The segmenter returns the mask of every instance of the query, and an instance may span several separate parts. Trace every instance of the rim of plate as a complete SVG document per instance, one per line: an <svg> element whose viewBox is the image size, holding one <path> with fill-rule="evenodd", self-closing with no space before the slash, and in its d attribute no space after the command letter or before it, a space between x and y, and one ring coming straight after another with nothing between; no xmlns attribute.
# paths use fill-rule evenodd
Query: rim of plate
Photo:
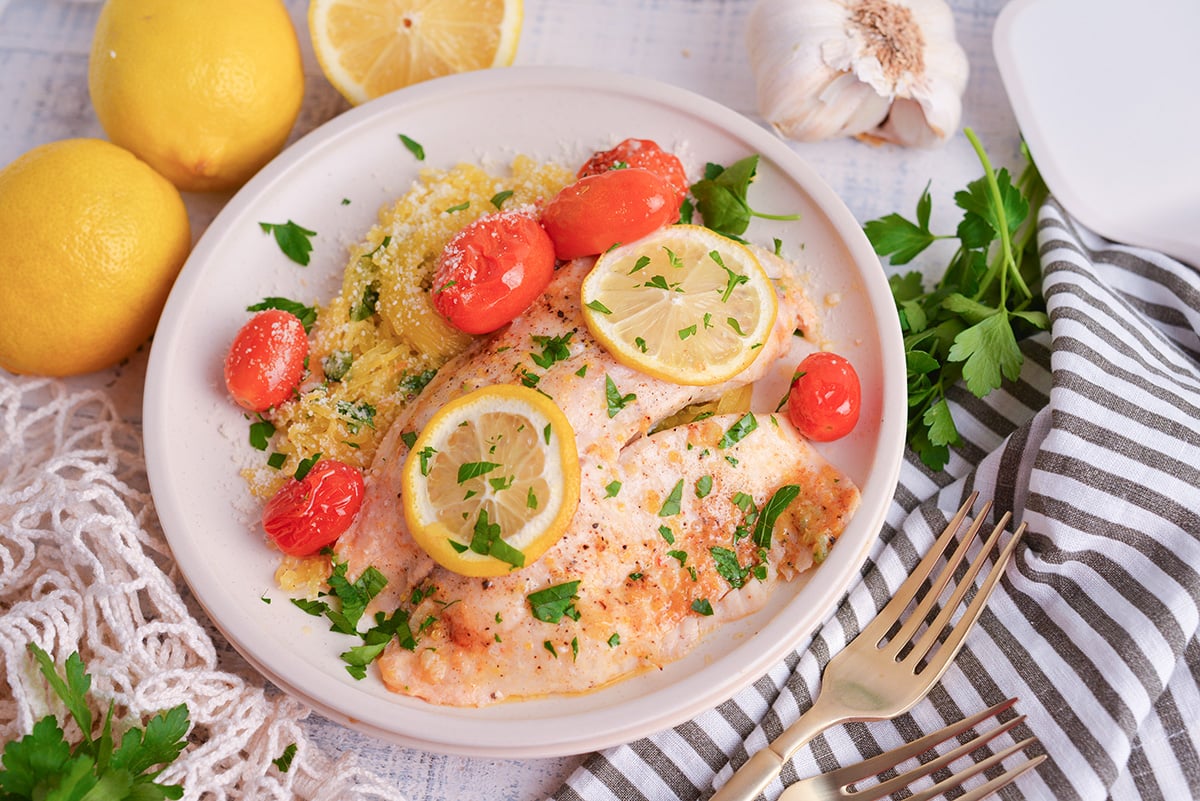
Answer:
<svg viewBox="0 0 1200 801"><path fill-rule="evenodd" d="M902 340L884 270L856 220L834 191L781 139L737 112L693 92L659 81L588 68L513 67L448 76L410 87L348 110L308 133L274 159L230 199L198 241L172 289L153 341L147 371L143 416L147 471L161 524L176 561L195 598L231 645L270 681L331 719L373 735L416 748L476 757L519 758L566 756L618 745L679 724L733 696L776 665L834 611L856 577L882 524L898 480L904 445L905 382ZM590 701L575 709L579 696L513 702L480 709L442 707L385 692L376 675L368 676L379 688L366 688L345 676L335 681L327 670L286 653L264 652L255 641L263 629L246 607L266 587L246 586L247 598L231 596L210 580L224 556L206 551L202 524L189 518L180 501L188 490L183 467L198 455L178 453L171 440L179 425L180 399L172 395L173 372L181 368L177 354L197 336L187 325L190 300L205 290L205 271L236 222L245 223L262 198L280 182L379 117L397 117L423 104L479 92L536 92L545 90L596 93L655 104L670 113L701 119L747 142L762 159L780 171L821 210L860 274L865 301L876 318L882 386L879 426L868 475L860 483L862 502L846 531L818 571L827 590L815 602L802 588L775 614L730 651L739 657L734 665L725 655L693 672L638 696L624 691L638 676L588 694Z"/></svg>

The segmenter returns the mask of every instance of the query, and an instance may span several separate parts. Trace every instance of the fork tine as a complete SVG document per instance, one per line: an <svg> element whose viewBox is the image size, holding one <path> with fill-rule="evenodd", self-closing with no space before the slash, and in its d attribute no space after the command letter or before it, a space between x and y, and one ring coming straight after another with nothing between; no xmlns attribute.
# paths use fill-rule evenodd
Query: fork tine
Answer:
<svg viewBox="0 0 1200 801"><path fill-rule="evenodd" d="M1014 550L1026 531L1026 526L1023 522L1014 533L996 559L991 569L970 604L956 623L940 649L927 662L921 676L929 675L934 682L944 673L962 645L966 636L978 618L1006 568ZM960 586L964 591L970 584L987 554L986 549L972 566L972 571ZM937 636L946 623L941 617L953 612L954 607L948 604L938 618L937 631L931 636Z"/></svg>
<svg viewBox="0 0 1200 801"><path fill-rule="evenodd" d="M929 801L940 796L948 790L959 786L967 779L992 768L1030 745L1037 743L1037 739L1031 737L979 762L917 794L912 795L908 801ZM1015 780L1016 778L1040 764L1046 759L1046 755L1042 754L1029 760L1012 770L997 776L986 783L959 797L958 801L977 801Z"/></svg>
<svg viewBox="0 0 1200 801"><path fill-rule="evenodd" d="M1017 698L1010 698L963 720L954 722L939 730L926 735L912 742L857 763L834 770L827 774L830 781L843 786L875 776L910 758L924 753L941 743L970 730L983 721L1010 708L1017 702Z"/></svg>
<svg viewBox="0 0 1200 801"><path fill-rule="evenodd" d="M1013 782L1020 776L1038 766L1047 759L1047 755L1043 754L1029 760L1021 765L995 778L963 795L958 797L957 801L980 801L992 793ZM920 799L914 798L909 801L923 801Z"/></svg>
<svg viewBox="0 0 1200 801"><path fill-rule="evenodd" d="M932 649L973 583L984 563L994 549L1011 518L1011 514L1006 512L989 535L975 559L969 564L965 574L937 615L920 638L913 643L912 651L906 656L911 660L921 660ZM935 590L940 592L941 587L935 587L926 595L917 611L905 624L905 630L915 629L927 618L933 603L936 599ZM941 578L946 579L957 570L959 553L954 557L944 570ZM1003 550L996 560L996 564L1003 564L1006 558ZM899 633L895 639L902 645L908 638L902 641ZM959 551L965 550L966 544L965 540Z"/></svg>
<svg viewBox="0 0 1200 801"><path fill-rule="evenodd" d="M949 546L967 514L974 504L978 496L978 492L972 492L947 525L942 533L882 610L862 631L860 635L873 640L875 644L882 640L907 607Z"/></svg>
<svg viewBox="0 0 1200 801"><path fill-rule="evenodd" d="M1021 715L983 734L978 734L971 740L936 758L918 766L900 775L869 788L871 798L881 798L906 787L919 778L930 775L959 759L973 752L1024 722L1025 716ZM1035 742L1035 737L1027 739L999 753L1004 754L997 760L994 755L935 785L931 790L938 787L938 792L934 792L929 797L934 797L942 791L958 784L963 780L990 766L985 764L990 760L999 761Z"/></svg>
<svg viewBox="0 0 1200 801"><path fill-rule="evenodd" d="M987 501L970 526L952 555L947 558L947 562L919 603L900 629L883 650L897 656L914 637L918 629L928 617L932 608L966 556L968 550L981 528L983 521L991 510L991 501ZM964 581L959 584L937 620L928 630L940 632L951 613L956 609L979 567L973 563ZM1008 520L1007 514L983 546L981 557L990 551ZM923 650L929 650L930 645Z"/></svg>

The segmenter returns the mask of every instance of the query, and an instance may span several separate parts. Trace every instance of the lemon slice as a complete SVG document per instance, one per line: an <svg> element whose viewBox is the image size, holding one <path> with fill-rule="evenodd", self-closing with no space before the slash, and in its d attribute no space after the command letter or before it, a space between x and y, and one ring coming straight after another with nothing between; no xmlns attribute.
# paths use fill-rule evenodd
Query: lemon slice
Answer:
<svg viewBox="0 0 1200 801"><path fill-rule="evenodd" d="M592 334L623 364L662 379L684 385L707 385L723 382L737 375L754 361L770 333L778 309L774 287L752 252L741 244L700 226L674 225L603 254L581 285L585 321Z"/></svg>
<svg viewBox="0 0 1200 801"><path fill-rule="evenodd" d="M405 517L414 540L439 564L457 573L472 576L499 576L534 562L563 535L579 500L580 470L573 429L562 411L546 395L522 386L499 385L482 388L448 403L436 413L415 440L402 470L402 500Z"/></svg>
<svg viewBox="0 0 1200 801"><path fill-rule="evenodd" d="M308 15L310 34L317 59L329 82L354 105L415 83L453 73L510 65L515 57L523 15L522 0L310 0Z"/></svg>

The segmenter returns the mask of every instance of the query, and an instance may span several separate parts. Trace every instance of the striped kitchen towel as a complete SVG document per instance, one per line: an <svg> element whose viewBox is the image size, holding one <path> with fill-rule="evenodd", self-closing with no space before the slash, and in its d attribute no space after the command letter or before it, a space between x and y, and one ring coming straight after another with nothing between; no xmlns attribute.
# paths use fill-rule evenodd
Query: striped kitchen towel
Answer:
<svg viewBox="0 0 1200 801"><path fill-rule="evenodd" d="M1103 241L1076 223L1051 199L1039 213L1039 242L1051 331L1022 344L1027 359L1020 378L980 401L962 388L952 399L963 442L944 471L931 474L910 451L879 542L838 611L783 663L732 699L677 728L590 757L552 797L557 801L704 799L737 767L807 709L820 688L821 669L884 605L972 489L995 501L995 516L1007 510L1030 527L1007 572L954 664L928 698L899 719L834 727L801 750L765 796L773 800L790 781L859 761L1014 695L1027 719L1013 734L1038 736L1048 760L999 794L1005 799L1200 799L1200 358L1200 273L1164 256Z"/></svg>

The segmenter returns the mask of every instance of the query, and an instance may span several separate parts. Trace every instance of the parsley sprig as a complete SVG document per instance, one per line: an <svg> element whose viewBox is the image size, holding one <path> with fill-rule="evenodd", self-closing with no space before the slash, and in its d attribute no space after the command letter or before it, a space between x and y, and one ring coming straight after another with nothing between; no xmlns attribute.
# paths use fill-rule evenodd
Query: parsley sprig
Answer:
<svg viewBox="0 0 1200 801"><path fill-rule="evenodd" d="M866 223L864 231L878 254L889 256L893 265L905 265L936 241L957 239L959 244L944 273L931 289L926 289L920 272L893 275L889 280L900 318L906 354L909 408L908 443L930 469L941 470L949 460L949 449L961 440L947 400L947 390L962 378L973 395L982 398L1001 385L1003 379L1017 380L1023 361L1017 339L1048 326L1036 247L1036 212L1048 191L1026 149L1022 148L1027 164L1014 185L1006 168L995 170L971 128L963 130L980 160L985 174L954 195L955 204L965 212L953 235L934 234L929 227L932 204L928 185L917 202L915 222L895 213Z"/></svg>
<svg viewBox="0 0 1200 801"><path fill-rule="evenodd" d="M144 728L132 727L116 738L113 731L113 705L111 701L98 736L93 734L94 723L87 697L92 681L78 652L68 657L61 676L49 655L35 644L28 645L54 693L60 697L84 738L72 748L53 714L38 720L30 733L4 747L0 772L0 799L70 798L135 799L145 801L182 798L183 786L156 784L155 779L177 758L187 744L189 716L185 703L153 716Z"/></svg>

